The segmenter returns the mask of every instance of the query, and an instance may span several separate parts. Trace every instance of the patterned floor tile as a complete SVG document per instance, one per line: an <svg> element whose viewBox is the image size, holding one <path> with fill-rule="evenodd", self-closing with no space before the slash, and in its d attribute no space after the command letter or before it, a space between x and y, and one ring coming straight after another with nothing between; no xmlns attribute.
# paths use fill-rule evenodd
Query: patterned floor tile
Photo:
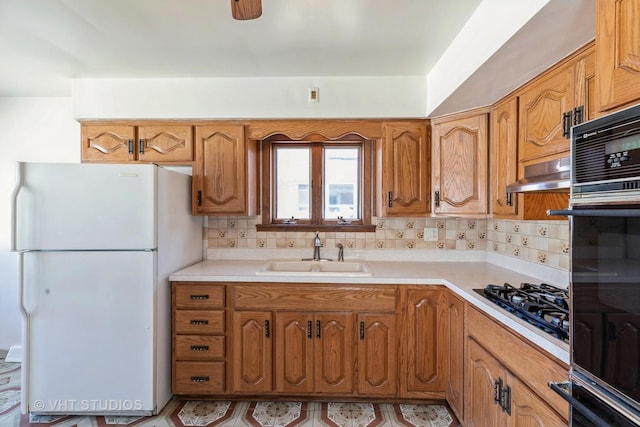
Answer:
<svg viewBox="0 0 640 427"><path fill-rule="evenodd" d="M247 421L249 426L274 427L290 427L299 426L309 421L309 413L306 402L291 402L278 401L274 402L255 402L251 404L243 419Z"/></svg>
<svg viewBox="0 0 640 427"><path fill-rule="evenodd" d="M147 417L103 416L37 416L20 414L20 363L7 363L0 359L0 427L101 427L118 426L141 427L339 427L393 427L397 426L416 427L452 427L458 425L445 405L436 404L413 405L384 403L350 402L244 401L225 401L201 400L183 401L172 399L157 416Z"/></svg>
<svg viewBox="0 0 640 427"><path fill-rule="evenodd" d="M406 426L427 427L448 427L452 425L454 421L446 407L442 405L414 405L400 404L396 406L396 414L400 422L406 422Z"/></svg>
<svg viewBox="0 0 640 427"><path fill-rule="evenodd" d="M374 427L379 426L384 422L379 404L365 403L340 403L330 402L322 404L321 420L325 422L327 426L334 427Z"/></svg>

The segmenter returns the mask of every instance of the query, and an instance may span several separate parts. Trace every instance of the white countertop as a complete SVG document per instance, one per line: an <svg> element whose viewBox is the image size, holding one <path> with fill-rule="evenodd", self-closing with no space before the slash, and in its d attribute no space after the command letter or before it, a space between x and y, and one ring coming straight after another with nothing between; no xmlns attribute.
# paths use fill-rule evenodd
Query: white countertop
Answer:
<svg viewBox="0 0 640 427"><path fill-rule="evenodd" d="M370 260L366 261L374 275L367 277L324 277L302 276L270 276L256 275L256 271L262 269L268 261L262 260L206 260L174 273L170 277L170 281L193 281L279 283L351 283L376 284L444 285L476 307L509 328L528 339L563 362L569 364L569 344L564 342L511 314L474 292L474 288L483 288L488 284L502 284L506 282L517 285L523 282L540 283L539 278L513 271L488 262L430 262L408 261L382 261ZM568 283L550 283L565 288Z"/></svg>

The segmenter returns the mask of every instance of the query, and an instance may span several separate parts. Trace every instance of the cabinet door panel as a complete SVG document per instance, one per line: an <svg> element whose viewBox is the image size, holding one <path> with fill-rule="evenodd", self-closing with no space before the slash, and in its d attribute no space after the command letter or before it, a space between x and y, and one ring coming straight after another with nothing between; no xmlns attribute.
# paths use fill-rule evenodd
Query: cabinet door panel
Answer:
<svg viewBox="0 0 640 427"><path fill-rule="evenodd" d="M408 123L396 122L383 124L384 139L382 143L382 176L379 195L382 216L423 214L429 212L429 160L428 156L429 148L428 134L426 125L422 123Z"/></svg>
<svg viewBox="0 0 640 427"><path fill-rule="evenodd" d="M439 200L436 198L434 210L436 213L459 214L486 214L488 203L487 187L488 145L488 119L486 114L475 114L470 116L439 122L434 125L434 143L433 147L434 163L434 190L439 192Z"/></svg>
<svg viewBox="0 0 640 427"><path fill-rule="evenodd" d="M82 142L81 155L83 162L127 162L135 159L134 151L135 126L86 125L82 125L81 130L81 138Z"/></svg>
<svg viewBox="0 0 640 427"><path fill-rule="evenodd" d="M597 14L596 35L597 84L601 107L601 111L610 110L640 100L640 2L636 0L598 0L597 7Z"/></svg>
<svg viewBox="0 0 640 427"><path fill-rule="evenodd" d="M246 209L246 184L247 180L246 161L246 152L244 136L244 129L242 125L221 125L196 127L196 160L193 173L194 189L194 213L214 213L243 214Z"/></svg>
<svg viewBox="0 0 640 427"><path fill-rule="evenodd" d="M511 403L511 415L507 418L509 426L518 427L561 427L566 426L565 420L556 413L539 397L520 381L516 378L511 376L508 381L510 389Z"/></svg>
<svg viewBox="0 0 640 427"><path fill-rule="evenodd" d="M444 323L443 314L443 292L439 289L426 289L422 290L411 289L407 291L407 345L405 349L407 356L407 392L445 391L444 361Z"/></svg>
<svg viewBox="0 0 640 427"><path fill-rule="evenodd" d="M555 154L569 151L569 139L563 135L563 113L570 111L574 108L573 98L574 94L574 78L573 67L568 64L527 88L525 92L520 96L520 110L519 114L520 126L519 161L526 162Z"/></svg>
<svg viewBox="0 0 640 427"><path fill-rule="evenodd" d="M136 149L138 152L138 160L147 162L189 162L193 160L193 139L192 126L188 125L177 125L173 126L165 125L160 125L156 126L138 126L138 142Z"/></svg>
<svg viewBox="0 0 640 427"><path fill-rule="evenodd" d="M465 315L465 302L448 291L447 316L448 333L447 346L447 370L448 378L446 390L446 399L459 420L464 420L464 352L465 333L464 329Z"/></svg>
<svg viewBox="0 0 640 427"><path fill-rule="evenodd" d="M396 318L395 314L358 314L358 323L358 390L359 394L374 395L395 395L396 391L397 371L397 357Z"/></svg>
<svg viewBox="0 0 640 427"><path fill-rule="evenodd" d="M492 114L492 131L493 137L491 141L491 181L492 213L502 216L516 215L518 197L515 193L508 197L506 190L506 186L516 181L518 169L518 158L517 154L518 142L517 138L518 134L518 98L515 96L496 106Z"/></svg>
<svg viewBox="0 0 640 427"><path fill-rule="evenodd" d="M270 392L272 388L272 345L271 334L272 317L270 312L234 312L234 319L233 335L234 361L233 373L234 381L233 388L235 392Z"/></svg>
<svg viewBox="0 0 640 427"><path fill-rule="evenodd" d="M313 392L313 346L314 342L313 323L313 317L304 313L288 312L276 313L276 342L275 346L276 370L276 391L289 393L300 392L306 393Z"/></svg>
<svg viewBox="0 0 640 427"><path fill-rule="evenodd" d="M467 343L469 351L469 355L467 364L468 374L466 393L466 408L465 412L468 425L480 427L504 425L505 421L504 416L495 400L494 393L494 386L499 380L499 378L505 379L503 370L495 359L483 348L472 339L468 339Z"/></svg>
<svg viewBox="0 0 640 427"><path fill-rule="evenodd" d="M315 315L316 328L315 353L315 374L316 392L323 393L349 393L353 392L354 360L353 314L349 313L324 313Z"/></svg>

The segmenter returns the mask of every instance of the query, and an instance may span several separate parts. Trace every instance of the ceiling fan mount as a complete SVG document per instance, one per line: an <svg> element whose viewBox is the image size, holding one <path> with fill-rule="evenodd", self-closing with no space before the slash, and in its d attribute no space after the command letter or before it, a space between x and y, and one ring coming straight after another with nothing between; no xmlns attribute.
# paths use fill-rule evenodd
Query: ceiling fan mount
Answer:
<svg viewBox="0 0 640 427"><path fill-rule="evenodd" d="M232 15L234 19L239 20L249 20L258 18L262 15L262 11L261 0L231 0L231 5Z"/></svg>

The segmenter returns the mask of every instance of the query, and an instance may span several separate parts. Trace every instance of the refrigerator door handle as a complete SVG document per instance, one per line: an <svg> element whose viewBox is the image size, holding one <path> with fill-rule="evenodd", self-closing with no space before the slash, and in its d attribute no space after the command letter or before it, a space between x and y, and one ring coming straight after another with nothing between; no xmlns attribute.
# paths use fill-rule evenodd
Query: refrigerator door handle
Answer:
<svg viewBox="0 0 640 427"><path fill-rule="evenodd" d="M11 234L10 251L17 251L17 199L20 192L23 186L23 162L16 162L16 183L14 188L12 192L11 203Z"/></svg>
<svg viewBox="0 0 640 427"><path fill-rule="evenodd" d="M22 388L21 413L24 414L28 413L29 397L29 371L28 366L30 362L30 319L25 305L24 290L24 251L18 251L18 300L19 308L23 320L22 327L22 351L23 349L21 374Z"/></svg>

